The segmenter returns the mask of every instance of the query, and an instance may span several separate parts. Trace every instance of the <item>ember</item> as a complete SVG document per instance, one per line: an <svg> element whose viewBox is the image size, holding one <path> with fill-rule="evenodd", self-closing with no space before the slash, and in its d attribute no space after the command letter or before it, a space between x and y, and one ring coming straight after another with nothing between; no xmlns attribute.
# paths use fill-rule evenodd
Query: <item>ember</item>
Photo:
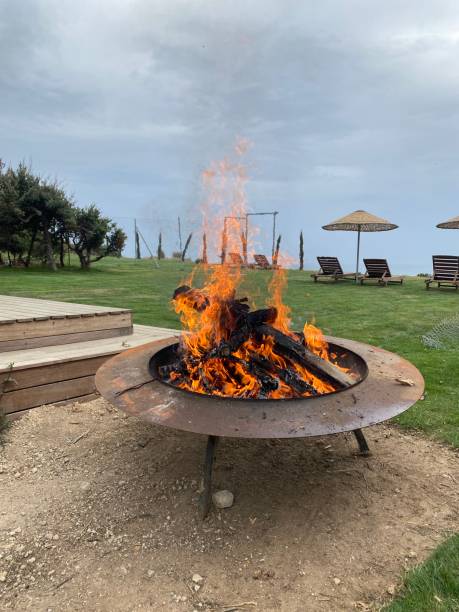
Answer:
<svg viewBox="0 0 459 612"><path fill-rule="evenodd" d="M223 227L221 238L221 264L205 267L206 279L201 289L193 288L190 283L176 288L173 297L174 309L180 314L184 331L175 361L160 368L159 373L164 381L192 392L236 398L275 399L306 397L330 393L350 386L356 382L355 378L336 362L336 356L331 352L320 330L311 324L306 324L302 333L295 333L290 328L289 308L283 303L282 292L286 282L286 271L276 264L269 288L270 304L265 308L251 311L248 298L237 298L237 292L242 276L241 269L251 248L247 234L247 224L243 227L241 220L247 219L244 185L246 178L244 166L226 159L214 165L204 173L204 179L210 193L205 214L205 233L209 236L209 227ZM229 263L225 253L237 254L241 249L244 257L233 257ZM236 149L238 156L243 153L244 147L240 145ZM211 216L220 218L209 221ZM214 214L219 207L223 209Z"/></svg>

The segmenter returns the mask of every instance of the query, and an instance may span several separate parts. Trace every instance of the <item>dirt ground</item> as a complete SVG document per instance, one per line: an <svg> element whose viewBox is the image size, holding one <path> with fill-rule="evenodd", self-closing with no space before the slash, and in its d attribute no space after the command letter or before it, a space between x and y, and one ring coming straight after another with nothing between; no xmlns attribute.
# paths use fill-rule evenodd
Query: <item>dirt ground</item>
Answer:
<svg viewBox="0 0 459 612"><path fill-rule="evenodd" d="M224 439L218 448L213 487L232 490L236 498L232 509L214 510L204 522L198 518L197 501L206 438L158 428L120 414L100 398L89 403L37 409L11 425L0 453L0 609L45 611L78 610L129 611L133 610L200 611L333 611L378 609L400 583L404 570L422 561L449 532L459 530L459 455L435 442L382 426L366 431L374 454L369 459L358 456L352 435L306 440L249 441Z"/></svg>

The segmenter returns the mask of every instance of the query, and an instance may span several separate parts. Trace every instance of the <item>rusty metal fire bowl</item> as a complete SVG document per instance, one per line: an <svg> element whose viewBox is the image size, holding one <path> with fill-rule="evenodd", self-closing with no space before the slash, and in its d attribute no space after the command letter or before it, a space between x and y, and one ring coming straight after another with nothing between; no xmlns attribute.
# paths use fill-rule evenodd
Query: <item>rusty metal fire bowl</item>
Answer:
<svg viewBox="0 0 459 612"><path fill-rule="evenodd" d="M349 368L356 376L356 384L343 390L319 396L295 399L239 399L191 393L164 382L158 374L158 367L168 362L179 337L173 336L124 351L102 365L96 375L96 387L104 398L129 415L139 417L151 423L189 432L207 435L208 439L204 469L204 491L201 497L201 515L206 516L211 502L211 476L216 444L220 437L261 438L296 438L326 435L352 431L355 435L361 454L369 455L369 449L361 429L389 419L407 410L422 396L424 389L424 378L412 364L398 355L374 346L342 338L326 337L341 364Z"/></svg>

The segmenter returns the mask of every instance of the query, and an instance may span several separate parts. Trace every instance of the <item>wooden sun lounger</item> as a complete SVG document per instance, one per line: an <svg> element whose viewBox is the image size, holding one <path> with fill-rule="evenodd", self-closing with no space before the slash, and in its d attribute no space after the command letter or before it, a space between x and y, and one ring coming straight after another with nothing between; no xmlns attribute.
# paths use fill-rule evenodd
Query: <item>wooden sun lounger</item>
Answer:
<svg viewBox="0 0 459 612"><path fill-rule="evenodd" d="M257 269L265 269L263 270L277 269L279 266L275 264L271 264L267 258L264 254L255 254L254 257L255 263L254 268Z"/></svg>
<svg viewBox="0 0 459 612"><path fill-rule="evenodd" d="M425 281L426 285L426 289L429 289L432 283L437 283L438 289L441 286L453 287L457 290L459 287L459 256L437 255L433 255L433 275Z"/></svg>
<svg viewBox="0 0 459 612"><path fill-rule="evenodd" d="M230 252L228 253L229 261L230 265L240 266L244 266L244 261L242 257L239 253L235 252Z"/></svg>
<svg viewBox="0 0 459 612"><path fill-rule="evenodd" d="M389 284L402 284L404 279L402 276L394 276L392 275L386 259L363 259L367 272L360 280L361 284L368 281L375 282L380 285L385 286Z"/></svg>
<svg viewBox="0 0 459 612"><path fill-rule="evenodd" d="M355 273L344 273L337 257L316 257L320 266L320 270L310 275L316 283L319 278L328 278L337 281L341 279L346 280L355 280Z"/></svg>

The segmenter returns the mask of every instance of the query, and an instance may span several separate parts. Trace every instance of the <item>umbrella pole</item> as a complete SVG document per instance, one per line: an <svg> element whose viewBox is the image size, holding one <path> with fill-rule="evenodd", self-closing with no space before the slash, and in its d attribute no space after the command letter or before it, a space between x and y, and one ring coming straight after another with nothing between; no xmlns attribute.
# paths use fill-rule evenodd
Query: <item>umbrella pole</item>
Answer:
<svg viewBox="0 0 459 612"><path fill-rule="evenodd" d="M360 235L361 231L360 229L360 225L358 225L358 231L357 248L356 267L356 273L355 280L356 284L358 283L359 269L359 264L360 244Z"/></svg>

